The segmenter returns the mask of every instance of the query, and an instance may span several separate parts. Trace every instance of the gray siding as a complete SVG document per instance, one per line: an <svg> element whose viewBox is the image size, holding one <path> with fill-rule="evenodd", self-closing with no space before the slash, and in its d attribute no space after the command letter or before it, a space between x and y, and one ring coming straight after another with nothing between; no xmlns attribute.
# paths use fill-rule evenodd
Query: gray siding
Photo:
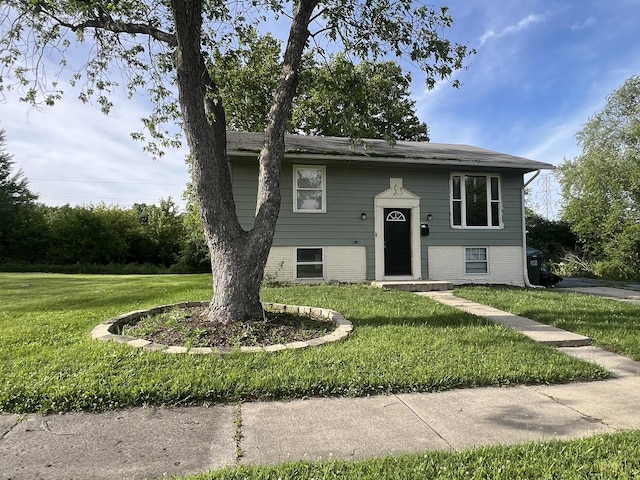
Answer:
<svg viewBox="0 0 640 480"><path fill-rule="evenodd" d="M389 178L402 178L405 189L420 197L421 221L430 212L433 216L428 237L421 237L423 277L428 275L428 246L499 246L522 246L522 217L521 190L523 183L522 173L508 170L474 170L481 172L501 175L502 213L503 229L455 229L450 226L449 181L450 173L469 173L474 171L469 169L462 170L443 167L392 164L374 161L368 163L331 160L324 163L313 161L296 161L295 164L326 165L326 200L327 212L323 214L293 213L293 162L284 161L281 179L282 203L274 245L319 246L339 246L358 245L365 246L367 251L367 278L374 278L374 196L389 188ZM244 159L235 159L232 163L232 174L236 206L240 220L245 228L251 228L253 221L257 188L257 162ZM361 220L362 212L367 214L367 220Z"/></svg>

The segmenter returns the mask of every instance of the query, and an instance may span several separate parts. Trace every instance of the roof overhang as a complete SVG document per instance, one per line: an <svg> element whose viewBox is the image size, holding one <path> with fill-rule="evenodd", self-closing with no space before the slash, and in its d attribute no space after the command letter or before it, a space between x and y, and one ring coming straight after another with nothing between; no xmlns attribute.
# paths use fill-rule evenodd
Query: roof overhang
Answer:
<svg viewBox="0 0 640 480"><path fill-rule="evenodd" d="M348 138L295 135L285 135L285 158L296 160L343 160L373 162L371 161L405 164L417 164L453 167L480 168L499 168L512 169L528 172L543 169L554 169L553 165L547 163L467 145L445 144L425 142L398 141L393 144L381 139L366 139L359 141L354 141ZM227 146L228 154L233 157L255 157L263 146L264 135L260 133L245 133L227 132Z"/></svg>

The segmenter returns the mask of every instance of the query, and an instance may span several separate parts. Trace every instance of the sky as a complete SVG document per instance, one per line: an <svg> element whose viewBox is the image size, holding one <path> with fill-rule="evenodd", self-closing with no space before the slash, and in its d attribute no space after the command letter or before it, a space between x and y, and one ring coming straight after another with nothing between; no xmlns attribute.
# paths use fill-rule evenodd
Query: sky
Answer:
<svg viewBox="0 0 640 480"><path fill-rule="evenodd" d="M453 74L462 86L454 89L449 81L442 81L432 90L427 90L421 73L413 71L412 98L416 101L417 116L429 125L431 142L467 144L558 165L581 154L574 136L592 116L604 107L607 98L630 77L640 73L639 0L447 0L454 26L442 33L450 39L476 49L477 53L468 60L466 68ZM51 206L113 204L128 207L135 203L158 203L160 199L171 197L179 204L189 176L185 162L186 149L170 150L158 161L142 151L143 143L131 141L130 133L141 130L140 119L149 112L143 98L126 99L123 91L114 95L115 107L108 117L103 115L97 105L84 105L73 95L68 95L54 107L41 111L31 109L9 94L0 105L0 128L6 131L6 149L30 182L30 189L39 195L39 201ZM547 218L557 218L561 205L557 182L552 171L545 171L531 183L530 203ZM276 27L272 33L280 38L285 34ZM402 67L412 69L411 65L401 60Z"/></svg>

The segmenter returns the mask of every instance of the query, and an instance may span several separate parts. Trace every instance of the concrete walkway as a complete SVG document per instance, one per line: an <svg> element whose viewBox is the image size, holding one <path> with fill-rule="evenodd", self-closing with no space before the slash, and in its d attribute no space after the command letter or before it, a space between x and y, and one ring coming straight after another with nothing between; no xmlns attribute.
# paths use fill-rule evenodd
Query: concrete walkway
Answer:
<svg viewBox="0 0 640 480"><path fill-rule="evenodd" d="M519 386L511 388L485 388L454 390L441 393L391 395L351 399L316 399L183 408L141 408L96 414L78 413L59 415L0 415L0 480L35 479L121 479L160 478L166 475L195 473L236 464L274 464L289 460L361 459L371 457L429 450L459 450L487 444L511 444L534 440L574 438L601 433L640 428L640 363L593 347L561 347L562 351L599 364L612 371L612 380L549 386ZM475 305L463 302L457 306L473 313L493 317L545 342L553 335L565 335L531 323L509 320L507 313L476 309ZM440 296L439 301L457 301Z"/></svg>
<svg viewBox="0 0 640 480"><path fill-rule="evenodd" d="M591 344L591 338L570 332L548 325L490 307L454 296L449 290L440 292L420 292L419 295L427 296L439 302L459 309L475 315L484 317L493 322L511 328L520 332L539 343L560 347L570 347L587 346Z"/></svg>

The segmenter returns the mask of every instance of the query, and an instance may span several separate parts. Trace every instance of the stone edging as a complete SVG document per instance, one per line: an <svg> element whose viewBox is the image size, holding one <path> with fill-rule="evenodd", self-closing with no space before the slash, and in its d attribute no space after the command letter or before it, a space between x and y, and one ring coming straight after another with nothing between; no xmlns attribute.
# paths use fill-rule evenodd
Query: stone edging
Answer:
<svg viewBox="0 0 640 480"><path fill-rule="evenodd" d="M147 340L130 336L119 335L115 333L124 325L134 322L143 316L151 314L158 314L174 308L207 307L209 302L185 302L157 307L146 310L132 311L101 323L93 329L91 334L92 338L102 341L113 341L150 351L160 351L171 354L180 353L198 354L227 353L238 349L231 348L207 347L195 347L191 348L153 343ZM264 306L266 310L321 316L331 320L336 327L334 331L324 336L304 341L300 341L283 344L278 344L262 347L240 347L240 352L274 352L287 349L297 349L320 345L340 340L346 337L353 329L352 324L339 313L328 309L304 306L296 306L273 303L265 303Z"/></svg>

